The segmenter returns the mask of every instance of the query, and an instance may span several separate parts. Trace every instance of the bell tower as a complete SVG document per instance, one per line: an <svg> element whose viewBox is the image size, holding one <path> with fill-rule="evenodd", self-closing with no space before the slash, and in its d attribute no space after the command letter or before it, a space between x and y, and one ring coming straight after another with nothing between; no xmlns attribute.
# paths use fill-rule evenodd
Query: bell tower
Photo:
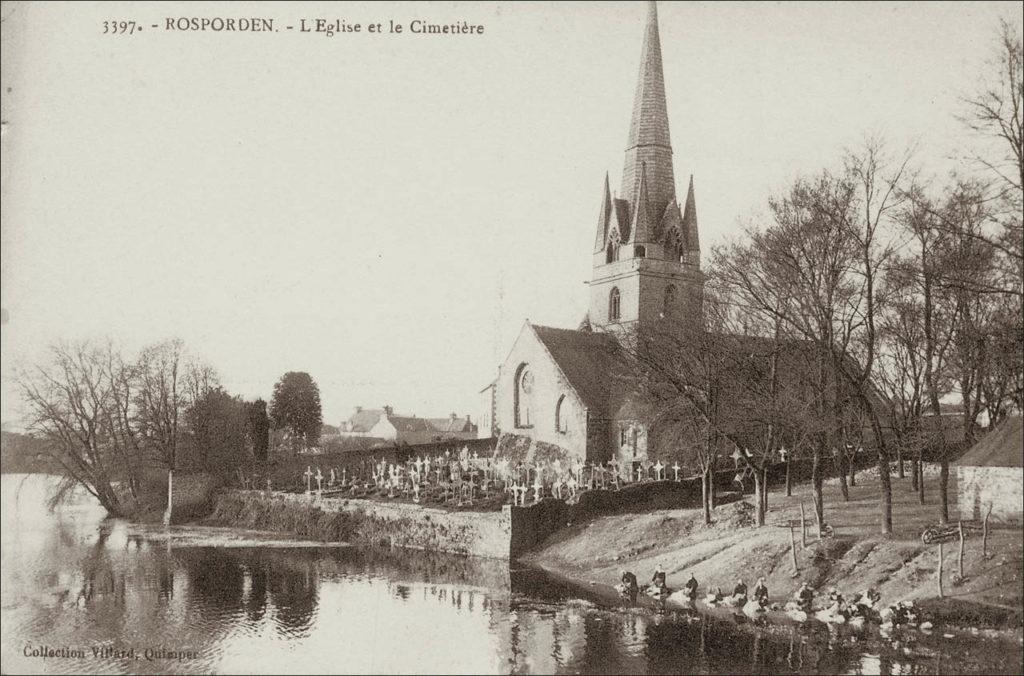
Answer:
<svg viewBox="0 0 1024 676"><path fill-rule="evenodd" d="M656 3L652 1L648 6L643 44L620 189L617 196L612 194L607 173L604 183L593 258L589 320L592 325L605 328L657 321L667 317L701 319L702 276L693 180L691 175L685 203L681 206L676 196Z"/></svg>

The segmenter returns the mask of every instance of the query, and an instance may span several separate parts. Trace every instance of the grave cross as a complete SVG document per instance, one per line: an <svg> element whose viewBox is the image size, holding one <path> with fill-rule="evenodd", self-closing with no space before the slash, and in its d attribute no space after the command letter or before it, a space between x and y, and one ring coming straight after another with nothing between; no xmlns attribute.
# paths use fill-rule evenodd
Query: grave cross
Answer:
<svg viewBox="0 0 1024 676"><path fill-rule="evenodd" d="M532 486L534 491L534 502L539 502L540 498L540 494L543 488L543 486L540 482L539 478L537 478Z"/></svg>
<svg viewBox="0 0 1024 676"><path fill-rule="evenodd" d="M655 474L658 481L662 480L662 472L665 467L660 460L654 465Z"/></svg>
<svg viewBox="0 0 1024 676"><path fill-rule="evenodd" d="M336 477L335 470L333 467L330 470L329 480L328 483L329 487L333 487L336 481Z"/></svg>
<svg viewBox="0 0 1024 676"><path fill-rule="evenodd" d="M311 480L313 473L311 467L307 466L307 470L303 474L306 480L306 494L309 494L311 491Z"/></svg>
<svg viewBox="0 0 1024 676"><path fill-rule="evenodd" d="M779 449L779 454L781 458L782 462L786 462L788 454L788 450L783 447Z"/></svg>
<svg viewBox="0 0 1024 676"><path fill-rule="evenodd" d="M322 496L322 482L324 477L319 466L315 474L315 478L317 482L318 488L317 493L318 497Z"/></svg>
<svg viewBox="0 0 1024 676"><path fill-rule="evenodd" d="M677 461L673 465L672 469L674 470L674 478L677 483L679 480L679 472L681 468L680 467Z"/></svg>
<svg viewBox="0 0 1024 676"><path fill-rule="evenodd" d="M737 446L734 452L730 457L734 460L734 466L738 467L740 459L744 458L743 454Z"/></svg>

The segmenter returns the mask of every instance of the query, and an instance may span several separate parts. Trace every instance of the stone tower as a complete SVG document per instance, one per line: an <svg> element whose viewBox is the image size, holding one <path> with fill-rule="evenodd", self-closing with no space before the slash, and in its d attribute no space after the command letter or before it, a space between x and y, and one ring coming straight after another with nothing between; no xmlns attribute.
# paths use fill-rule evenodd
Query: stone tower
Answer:
<svg viewBox="0 0 1024 676"><path fill-rule="evenodd" d="M700 303L702 284L697 220L692 175L684 205L680 205L676 195L656 5L652 0L648 8L639 72L619 194L613 197L606 173L595 244L589 320L593 326L609 328L659 320L666 317L700 320Z"/></svg>

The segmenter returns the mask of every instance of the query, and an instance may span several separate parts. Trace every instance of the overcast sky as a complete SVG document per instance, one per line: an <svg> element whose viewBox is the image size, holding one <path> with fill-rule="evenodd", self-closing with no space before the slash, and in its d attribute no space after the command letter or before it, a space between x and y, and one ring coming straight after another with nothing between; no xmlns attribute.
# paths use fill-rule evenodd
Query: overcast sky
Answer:
<svg viewBox="0 0 1024 676"><path fill-rule="evenodd" d="M477 414L477 392L488 383L524 321L575 329L586 309L591 254L604 172L618 185L641 46L645 8L642 3L218 4L3 3L2 139L2 419L16 424L19 409L11 382L12 369L55 340L111 336L130 350L163 338L178 336L216 368L229 391L266 398L286 370L307 370L320 385L326 423L338 424L355 405L381 406L425 416ZM1020 23L1020 3L672 3L658 8L678 190L693 172L704 254L763 208L767 195L798 174L819 171L870 132L882 133L896 146L919 143L918 163L938 175L968 139L956 119L959 95L972 90L993 48L1000 16ZM482 36L272 33L172 33L149 28L176 16L268 17L281 26L319 17L361 23L466 21L486 27ZM102 35L104 19L135 19L146 28L134 36Z"/></svg>

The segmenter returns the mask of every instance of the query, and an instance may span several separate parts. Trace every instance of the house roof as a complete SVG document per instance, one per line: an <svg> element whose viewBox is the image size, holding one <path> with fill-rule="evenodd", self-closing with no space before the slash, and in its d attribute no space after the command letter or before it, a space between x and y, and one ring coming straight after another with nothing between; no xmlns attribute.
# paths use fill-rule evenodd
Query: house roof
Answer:
<svg viewBox="0 0 1024 676"><path fill-rule="evenodd" d="M617 385L617 376L622 376L622 363L618 356L618 344L613 335L608 334L531 325L535 333L585 406L599 416L610 417L617 409L625 395L623 387Z"/></svg>
<svg viewBox="0 0 1024 676"><path fill-rule="evenodd" d="M388 420L395 428L399 432L433 432L435 430L428 419L411 417L389 415Z"/></svg>
<svg viewBox="0 0 1024 676"><path fill-rule="evenodd" d="M473 425L465 417L448 417L446 418L433 418L427 419L432 426L437 430L441 432L455 433L468 432L473 430Z"/></svg>
<svg viewBox="0 0 1024 676"><path fill-rule="evenodd" d="M1019 467L1024 466L1024 428L1021 415L1009 417L987 434L960 458L955 464L959 466Z"/></svg>
<svg viewBox="0 0 1024 676"><path fill-rule="evenodd" d="M380 409L363 409L356 412L350 417L348 422L351 424L351 432L366 433L377 423L384 412Z"/></svg>

